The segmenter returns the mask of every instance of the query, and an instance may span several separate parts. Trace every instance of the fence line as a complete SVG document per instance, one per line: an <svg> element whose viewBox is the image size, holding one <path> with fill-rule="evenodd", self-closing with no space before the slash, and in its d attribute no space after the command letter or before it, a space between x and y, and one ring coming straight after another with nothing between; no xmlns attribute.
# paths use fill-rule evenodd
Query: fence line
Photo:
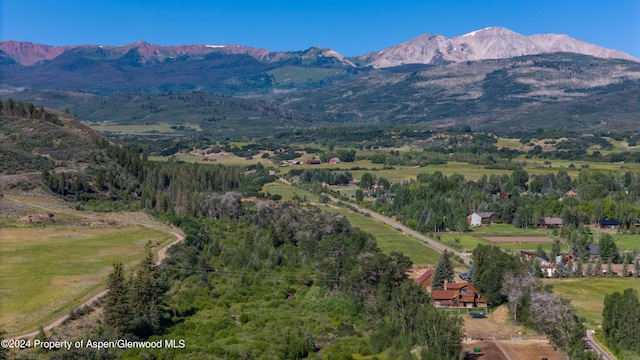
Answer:
<svg viewBox="0 0 640 360"><path fill-rule="evenodd" d="M473 333L467 332L465 340L489 340L493 339L498 340L512 340L516 341L533 340L543 340L551 342L546 335L538 334L516 334L512 335L506 334L479 333Z"/></svg>

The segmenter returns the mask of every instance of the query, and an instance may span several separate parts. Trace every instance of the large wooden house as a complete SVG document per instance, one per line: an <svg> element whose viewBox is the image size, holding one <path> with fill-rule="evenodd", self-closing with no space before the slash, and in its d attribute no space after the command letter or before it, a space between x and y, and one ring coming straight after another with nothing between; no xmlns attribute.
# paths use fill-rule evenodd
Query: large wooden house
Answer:
<svg viewBox="0 0 640 360"><path fill-rule="evenodd" d="M445 283L445 290L433 290L432 295L435 307L453 307L462 308L487 307L487 300L480 297L478 291L473 284L466 282L461 282L457 283Z"/></svg>

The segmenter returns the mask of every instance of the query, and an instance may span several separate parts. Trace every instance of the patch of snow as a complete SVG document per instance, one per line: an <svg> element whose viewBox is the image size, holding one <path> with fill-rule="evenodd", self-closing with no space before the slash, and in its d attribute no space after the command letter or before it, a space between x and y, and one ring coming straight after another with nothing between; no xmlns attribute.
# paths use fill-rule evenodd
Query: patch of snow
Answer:
<svg viewBox="0 0 640 360"><path fill-rule="evenodd" d="M223 48L226 46L224 45L205 45L206 47L211 48Z"/></svg>

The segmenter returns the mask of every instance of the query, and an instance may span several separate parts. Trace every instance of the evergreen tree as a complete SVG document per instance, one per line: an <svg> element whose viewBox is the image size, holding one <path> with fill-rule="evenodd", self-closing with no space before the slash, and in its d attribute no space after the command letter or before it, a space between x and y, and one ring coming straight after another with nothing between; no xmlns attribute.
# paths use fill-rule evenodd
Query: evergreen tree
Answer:
<svg viewBox="0 0 640 360"><path fill-rule="evenodd" d="M444 289L444 281L446 280L450 282L452 281L455 274L453 265L450 260L449 253L445 250L441 255L437 266L434 273L432 283L432 289L436 290L440 290Z"/></svg>
<svg viewBox="0 0 640 360"><path fill-rule="evenodd" d="M626 277L630 275L629 270L630 261L629 257L625 254L622 265L622 272L621 276Z"/></svg>
<svg viewBox="0 0 640 360"><path fill-rule="evenodd" d="M586 276L593 276L593 266L591 262L588 262L587 265L585 273Z"/></svg>
<svg viewBox="0 0 640 360"><path fill-rule="evenodd" d="M135 335L145 338L153 334L160 327L161 303L163 291L157 279L157 274L151 251L147 246L145 256L141 263L139 270L131 281L131 308L134 314L134 331Z"/></svg>
<svg viewBox="0 0 640 360"><path fill-rule="evenodd" d="M129 289L129 285L124 273L124 268L122 263L114 263L113 268L113 272L109 275L107 287L107 293L104 298L104 321L107 326L113 328L119 336L130 334L133 328L133 314L131 304L131 298Z"/></svg>
<svg viewBox="0 0 640 360"><path fill-rule="evenodd" d="M597 260L594 270L594 276L602 276L602 263L600 259Z"/></svg>
<svg viewBox="0 0 640 360"><path fill-rule="evenodd" d="M609 259L607 266L607 276L612 276L614 275L614 271L613 271L611 259Z"/></svg>

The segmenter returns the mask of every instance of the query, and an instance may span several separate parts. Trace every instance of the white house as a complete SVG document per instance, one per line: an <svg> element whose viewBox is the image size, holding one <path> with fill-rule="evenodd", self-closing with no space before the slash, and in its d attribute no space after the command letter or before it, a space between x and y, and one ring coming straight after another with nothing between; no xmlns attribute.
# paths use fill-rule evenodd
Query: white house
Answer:
<svg viewBox="0 0 640 360"><path fill-rule="evenodd" d="M495 222L499 219L498 218L496 214L492 212L477 212L475 213L470 214L472 215L467 216L467 221L470 226L481 226L484 222L485 224L489 223L493 223Z"/></svg>

